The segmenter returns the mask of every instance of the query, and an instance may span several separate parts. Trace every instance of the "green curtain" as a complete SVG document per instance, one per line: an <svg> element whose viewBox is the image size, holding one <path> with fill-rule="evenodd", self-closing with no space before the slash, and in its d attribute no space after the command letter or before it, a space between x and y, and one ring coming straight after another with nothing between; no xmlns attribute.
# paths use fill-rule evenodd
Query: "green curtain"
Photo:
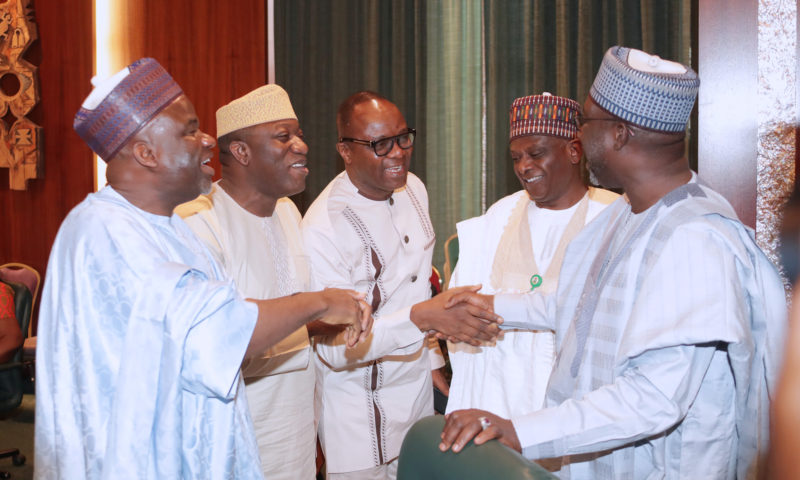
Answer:
<svg viewBox="0 0 800 480"><path fill-rule="evenodd" d="M453 233L457 222L480 213L485 189L482 126L483 85L482 81L481 0L446 0L428 2L425 14L428 27L427 46L428 51L425 114L427 121L425 141L428 158L426 172L431 218L438 237L433 262L441 267L444 262L443 246L446 239Z"/></svg>
<svg viewBox="0 0 800 480"><path fill-rule="evenodd" d="M428 186L431 216L438 239L433 263L443 265L443 241L454 232L456 222L482 213L492 202L519 189L508 155L508 108L515 97L547 91L583 102L606 49L618 43L691 64L691 0L275 0L276 79L289 93L310 147L309 157L311 172L305 192L295 198L302 212L343 166L335 151L335 111L341 101L356 90L373 89L394 101L419 133L411 168Z"/></svg>

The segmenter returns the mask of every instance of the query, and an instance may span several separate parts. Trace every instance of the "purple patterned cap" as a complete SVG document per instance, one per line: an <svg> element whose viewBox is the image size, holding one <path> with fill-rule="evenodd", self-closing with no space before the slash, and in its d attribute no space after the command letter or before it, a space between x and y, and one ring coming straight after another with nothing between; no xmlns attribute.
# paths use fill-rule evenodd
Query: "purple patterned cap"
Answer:
<svg viewBox="0 0 800 480"><path fill-rule="evenodd" d="M183 93L182 89L159 63L151 58L142 58L96 86L86 99L74 118L74 129L99 157L107 161L113 158L129 139L156 115Z"/></svg>
<svg viewBox="0 0 800 480"><path fill-rule="evenodd" d="M548 135L570 139L574 138L578 130L577 119L581 111L580 106L576 101L562 97L554 96L549 93L545 92L541 95L532 95L518 98L514 100L510 109L510 141L522 136L535 135Z"/></svg>

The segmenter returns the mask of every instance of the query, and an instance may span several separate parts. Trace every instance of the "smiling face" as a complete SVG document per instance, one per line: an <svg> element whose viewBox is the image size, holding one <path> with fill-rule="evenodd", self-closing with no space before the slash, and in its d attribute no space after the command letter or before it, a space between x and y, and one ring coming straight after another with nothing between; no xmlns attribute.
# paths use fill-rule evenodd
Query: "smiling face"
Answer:
<svg viewBox="0 0 800 480"><path fill-rule="evenodd" d="M337 149L344 160L348 175L361 194L373 200L385 200L397 189L405 186L413 148L402 149L395 142L390 152L384 156L377 156L371 146L347 142L337 143ZM393 103L382 99L372 99L354 106L349 123L342 128L340 136L371 141L402 134L407 131L408 127L403 115Z"/></svg>
<svg viewBox="0 0 800 480"><path fill-rule="evenodd" d="M199 122L193 106L185 95L181 95L145 126L157 163L156 171L163 196L176 206L181 203L191 200L201 194L210 192L214 169L208 165L213 155L214 138L199 129Z"/></svg>
<svg viewBox="0 0 800 480"><path fill-rule="evenodd" d="M248 169L248 175L256 189L263 195L273 200L302 192L305 188L306 178L309 172L307 165L308 146L303 139L303 134L298 121L293 119L287 119L257 125L248 128L243 137L250 150L250 157Z"/></svg>
<svg viewBox="0 0 800 480"><path fill-rule="evenodd" d="M545 135L529 135L514 139L509 147L515 173L532 201L541 208L556 209L569 208L582 197L585 190L580 174L580 146L576 141Z"/></svg>

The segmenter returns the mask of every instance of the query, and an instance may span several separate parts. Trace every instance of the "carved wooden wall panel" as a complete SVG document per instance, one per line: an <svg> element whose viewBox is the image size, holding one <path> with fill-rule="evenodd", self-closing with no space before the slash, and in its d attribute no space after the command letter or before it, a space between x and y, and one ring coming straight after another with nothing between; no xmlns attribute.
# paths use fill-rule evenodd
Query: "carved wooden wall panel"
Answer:
<svg viewBox="0 0 800 480"><path fill-rule="evenodd" d="M31 8L31 0L7 0L0 4L0 119L0 167L9 168L9 185L12 190L25 190L29 179L39 178L43 175L42 128L26 117L39 101L39 89L37 67L25 60L23 56L34 41L39 37Z"/></svg>

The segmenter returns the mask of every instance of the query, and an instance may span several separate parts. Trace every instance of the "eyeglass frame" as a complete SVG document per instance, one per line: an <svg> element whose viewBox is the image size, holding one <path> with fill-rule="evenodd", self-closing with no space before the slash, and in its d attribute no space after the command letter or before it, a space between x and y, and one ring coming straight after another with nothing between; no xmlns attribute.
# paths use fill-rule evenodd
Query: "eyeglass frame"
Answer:
<svg viewBox="0 0 800 480"><path fill-rule="evenodd" d="M585 124L591 121L613 121L623 123L631 137L635 137L635 133L632 125L621 119L617 118L611 118L589 117L585 117L579 114L576 118L576 123L578 128L582 128Z"/></svg>
<svg viewBox="0 0 800 480"><path fill-rule="evenodd" d="M417 133L415 128L408 128L405 132L393 136L385 137L375 140L366 140L347 137L339 137L338 142L349 142L371 147L376 156L387 156L394 148L395 143L400 149L407 150L413 147ZM390 139L390 145L386 153L379 154L376 149L376 144ZM408 134L412 135L411 140L411 144L406 147L401 146L398 141L399 138Z"/></svg>

